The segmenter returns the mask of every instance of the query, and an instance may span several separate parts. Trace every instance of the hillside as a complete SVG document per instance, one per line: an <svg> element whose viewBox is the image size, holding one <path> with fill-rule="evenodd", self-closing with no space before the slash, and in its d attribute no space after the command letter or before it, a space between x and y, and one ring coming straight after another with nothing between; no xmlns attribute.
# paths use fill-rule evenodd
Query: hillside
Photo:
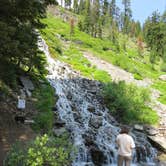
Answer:
<svg viewBox="0 0 166 166"><path fill-rule="evenodd" d="M166 95L166 85L165 81L160 80L159 77L165 73L160 70L160 62L152 66L149 60L149 53L147 48L145 46L140 56L138 48L135 38L129 38L123 34L119 34L118 41L119 39L119 50L117 50L117 46L108 39L104 38L102 39L94 38L87 34L78 30L77 21L75 21L74 34L70 35L70 19L75 17L75 20L78 20L79 17L73 14L74 13L67 12L60 8L49 7L48 12L48 17L41 21L47 25L45 29L41 31L42 36L46 41L49 47L50 52L53 57L69 64L76 70L86 77L97 80L107 82L111 81L111 73L114 75L112 79L124 80L129 83L134 83L142 85L148 88L154 88L160 91L160 94L158 100L164 104ZM94 60L90 56L94 56L108 63L118 66L123 69L128 73L126 79L123 71L120 75L120 72L113 70L109 72L106 68L109 66L103 68L97 65ZM124 49L124 44L126 45L126 49ZM118 78L115 77L116 75L120 77ZM91 59L88 59L88 55L90 55L89 58Z"/></svg>
<svg viewBox="0 0 166 166"><path fill-rule="evenodd" d="M3 124L0 129L2 136L0 140L1 152L3 155L0 160L6 166L17 166L21 164L38 165L60 165L89 166L114 166L117 162L117 151L116 138L122 125L129 128L136 145L133 158L132 165L162 166L161 160L165 165L166 141L166 84L165 61L161 54L163 48L153 50L146 37L138 22L131 20L129 24L124 23L121 30L120 23L116 22L114 13L109 18L102 5L99 1L95 1L94 5L91 1L80 1L79 6L71 7L70 1L65 1L64 8L55 5L49 6L46 11L46 6L53 2L45 0L45 4L39 10L32 20L23 12L30 22L22 20L16 29L9 28L5 38L9 37L13 42L16 37L17 39L14 45L9 42L10 48L15 48L12 55L9 48L9 56L3 58L0 67L0 86L1 112L0 123ZM21 110L17 108L17 103L21 96L26 102L26 110ZM28 89L22 80L22 78L34 86ZM30 10L33 6L34 12L36 7L27 0ZM3 49L0 51L4 51L8 45L5 40ZM17 138L20 142L23 140L24 149L20 143L16 143ZM21 15L16 16L14 26ZM148 23L144 31L148 31ZM79 2L73 1L73 5ZM40 1L37 5L43 5ZM85 6L81 6L81 2L83 2ZM99 12L102 7L102 14ZM93 8L93 12L88 11ZM0 22L0 27L4 24ZM13 137L9 137L13 132ZM27 119L30 123L26 124Z"/></svg>
<svg viewBox="0 0 166 166"><path fill-rule="evenodd" d="M132 38L119 34L118 38L119 42L119 50L117 50L117 46L107 39L103 39L93 38L89 35L83 32L79 31L77 26L77 22L75 22L74 33L73 35L70 35L70 19L74 17L74 18L78 18L71 13L70 14L65 12L61 9L56 9L49 7L48 18L42 21L48 26L42 31L42 35L46 40L48 45L51 53L54 57L58 58L68 63L72 64L73 68L79 70L86 76L90 76L90 71L94 72L93 71L93 67L88 67L88 60L82 56L84 52L88 52L99 58L117 66L133 74L134 78L138 80L149 79L152 81L152 87L157 89L162 93L159 99L164 105L166 96L165 97L166 91L166 83L158 78L165 73L160 70L160 63L152 65L149 60L149 53L147 48L145 46L140 56L139 52L138 47L136 39ZM64 18L61 18L56 15L58 13ZM126 49L124 51L124 44L126 45ZM63 21L61 20L65 18L68 20ZM67 58L68 56L72 56L71 58Z"/></svg>

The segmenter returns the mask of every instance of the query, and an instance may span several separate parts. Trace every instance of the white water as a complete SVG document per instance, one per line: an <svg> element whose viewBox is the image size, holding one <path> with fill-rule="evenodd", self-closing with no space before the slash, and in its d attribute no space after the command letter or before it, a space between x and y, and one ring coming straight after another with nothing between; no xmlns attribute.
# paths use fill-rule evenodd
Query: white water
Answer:
<svg viewBox="0 0 166 166"><path fill-rule="evenodd" d="M103 105L98 96L97 90L98 92L101 87L100 83L96 81L86 79L80 76L80 74L74 71L66 64L57 60L52 59L48 51L48 47L42 38L39 42L39 47L45 54L47 58L49 75L47 77L48 80L53 87L54 87L59 98L56 104L56 106L60 119L65 122L67 130L70 130L74 146L77 148L77 154L72 166L95 166L92 155L91 148L96 148L103 154L104 158L102 166L115 166L117 161L116 162L117 154L117 148L115 143L115 139L119 132L119 129L115 120L107 113L108 111ZM144 150L144 154L140 154L140 160L143 161L144 160L146 166L150 166L155 165L152 161L155 156L156 152L147 141L141 133L136 133L137 136L133 135L136 143ZM138 166L136 151L134 157L132 166ZM91 143L88 144L88 139Z"/></svg>

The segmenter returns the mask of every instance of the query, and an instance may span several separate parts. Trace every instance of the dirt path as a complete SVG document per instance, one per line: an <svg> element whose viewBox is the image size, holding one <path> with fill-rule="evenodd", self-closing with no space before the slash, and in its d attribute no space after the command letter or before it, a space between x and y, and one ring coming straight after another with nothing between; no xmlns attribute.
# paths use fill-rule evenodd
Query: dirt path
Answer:
<svg viewBox="0 0 166 166"><path fill-rule="evenodd" d="M18 141L26 142L26 141L31 139L35 137L35 136L34 132L30 129L31 128L22 124L18 124L14 121L13 114L9 113L10 112L5 111L0 108L0 166L4 165L3 164L3 161L12 144Z"/></svg>
<svg viewBox="0 0 166 166"><path fill-rule="evenodd" d="M112 78L112 80L116 82L119 81L125 81L127 83L134 83L139 86L143 86L146 87L151 85L152 83L153 82L149 79L139 80L134 79L133 75L130 73L122 69L117 66L113 65L112 64L98 58L92 55L91 53L87 52L83 52L84 57L86 58L94 65L99 69L103 70L108 72Z"/></svg>

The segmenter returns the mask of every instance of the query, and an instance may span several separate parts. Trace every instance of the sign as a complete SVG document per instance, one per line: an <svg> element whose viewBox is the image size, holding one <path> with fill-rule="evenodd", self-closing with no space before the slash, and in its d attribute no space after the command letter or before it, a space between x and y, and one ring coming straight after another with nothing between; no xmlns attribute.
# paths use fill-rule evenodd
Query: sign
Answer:
<svg viewBox="0 0 166 166"><path fill-rule="evenodd" d="M17 104L18 109L25 109L25 99L18 99L18 106Z"/></svg>

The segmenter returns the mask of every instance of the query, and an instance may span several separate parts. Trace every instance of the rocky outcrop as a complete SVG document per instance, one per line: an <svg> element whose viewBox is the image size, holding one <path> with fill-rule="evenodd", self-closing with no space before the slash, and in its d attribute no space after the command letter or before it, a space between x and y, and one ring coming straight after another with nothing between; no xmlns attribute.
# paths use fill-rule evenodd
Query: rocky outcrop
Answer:
<svg viewBox="0 0 166 166"><path fill-rule="evenodd" d="M164 137L159 136L155 135L157 136L148 136L149 139L154 146L159 149L166 153L166 138Z"/></svg>

